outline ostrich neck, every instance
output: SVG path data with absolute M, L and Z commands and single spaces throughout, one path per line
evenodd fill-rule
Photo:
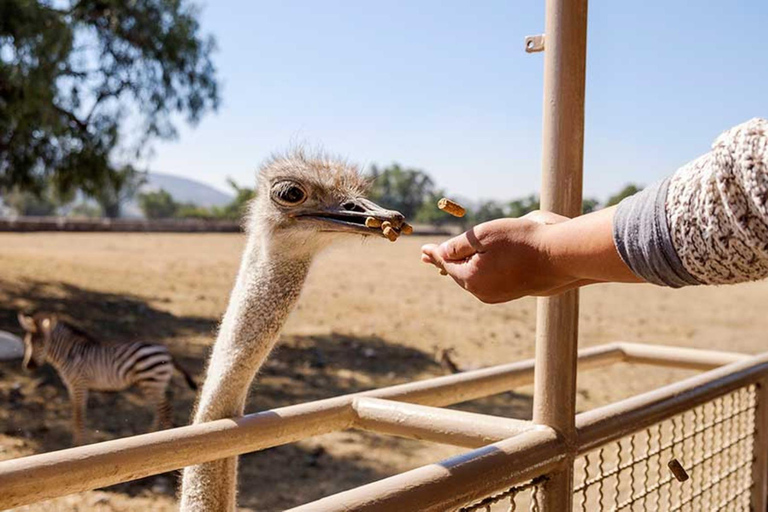
M 287 316 L 298 298 L 309 267 L 310 260 L 278 261 L 269 254 L 248 246 L 212 354 L 194 422 L 208 421 L 242 414 L 249 386 L 256 373 L 272 349 Z
M 193 423 L 198 423 L 242 415 L 250 384 L 263 362 L 269 354 L 290 311 L 298 298 L 311 262 L 311 256 L 282 259 L 278 251 L 252 234 L 246 248 L 236 282 L 214 346 Z M 234 510 L 236 490 L 236 458 L 230 458 L 186 469 L 183 481 L 181 511 L 207 511 Z

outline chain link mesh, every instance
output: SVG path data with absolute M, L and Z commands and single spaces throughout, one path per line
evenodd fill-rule
M 574 510 L 590 511 L 749 511 L 752 485 L 752 467 L 755 445 L 757 394 L 755 385 L 750 385 L 727 394 L 587 453 L 574 461 Z M 540 492 L 545 475 L 462 508 L 456 512 L 491 512 L 540 511 Z
M 755 428 L 756 390 L 753 385 L 735 391 L 588 453 L 576 460 L 575 472 L 574 509 L 588 511 L 700 510 L 749 510 Z M 677 461 L 689 478 L 681 482 L 673 474 L 668 466 L 673 460 Z
M 531 512 L 536 512 L 540 511 L 539 495 L 541 484 L 546 480 L 546 476 L 542 476 L 522 484 L 512 487 L 506 491 L 486 498 L 476 503 L 461 508 L 456 512 L 519 512 L 527 510 Z

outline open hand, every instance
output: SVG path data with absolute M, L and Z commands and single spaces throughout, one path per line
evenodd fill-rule
M 422 262 L 433 264 L 446 272 L 461 286 L 485 303 L 500 303 L 531 295 L 538 296 L 552 295 L 595 281 L 594 279 L 583 279 L 571 274 L 562 264 L 561 254 L 553 250 L 553 232 L 556 225 L 566 222 L 568 218 L 549 212 L 537 211 L 520 218 L 498 219 L 477 225 L 468 231 L 439 245 L 429 244 L 422 247 Z

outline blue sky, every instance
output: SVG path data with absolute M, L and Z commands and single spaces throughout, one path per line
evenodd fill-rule
M 202 5 L 202 26 L 217 38 L 219 50 L 215 56 L 222 85 L 222 104 L 218 113 L 206 116 L 196 128 L 183 128 L 177 141 L 158 143 L 149 169 L 194 178 L 224 189 L 227 175 L 244 184 L 253 184 L 258 164 L 268 155 L 297 141 L 319 146 L 363 164 L 401 164 L 426 170 L 450 193 L 465 197 L 503 199 L 522 196 L 539 190 L 543 54 L 526 54 L 523 49 L 524 36 L 544 32 L 544 2 L 515 0 L 291 0 L 233 1 L 215 0 Z M 768 3 L 763 0 L 723 1 L 648 0 L 641 2 L 593 0 L 590 5 L 584 194 L 603 198 L 631 180 L 645 185 L 673 172 L 676 168 L 705 151 L 718 132 L 752 117 L 768 117 Z

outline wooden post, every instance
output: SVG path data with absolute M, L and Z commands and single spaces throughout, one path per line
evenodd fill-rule
M 587 19 L 587 0 L 547 0 L 544 42 L 544 80 L 543 143 L 541 209 L 571 217 L 581 214 Z M 552 427 L 562 436 L 567 445 L 575 446 L 576 365 L 578 342 L 578 291 L 574 290 L 558 296 L 538 299 L 537 318 L 534 413 L 534 422 Z M 572 456 L 566 468 L 551 475 L 543 487 L 541 504 L 544 510 L 562 512 L 572 510 L 573 468 Z

